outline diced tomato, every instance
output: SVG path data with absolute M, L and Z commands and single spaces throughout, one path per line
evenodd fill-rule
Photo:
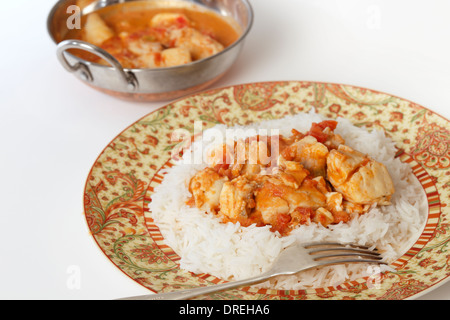
M 313 123 L 311 127 L 309 132 L 306 134 L 312 136 L 317 139 L 317 141 L 322 143 L 326 141 L 327 137 L 328 137 L 326 133 L 323 133 L 323 128 L 316 123 Z
M 292 217 L 288 214 L 283 214 L 281 213 L 277 215 L 277 222 L 281 224 L 286 224 L 290 222 L 291 218 Z
M 184 18 L 183 16 L 179 16 L 178 18 L 177 16 L 176 23 L 178 28 L 180 28 L 187 27 L 189 25 L 189 21 Z
M 156 52 L 154 55 L 155 65 L 159 65 L 157 66 L 161 65 L 162 61 L 162 56 L 160 52 Z
M 349 221 L 350 220 L 350 216 L 347 212 L 343 211 L 337 211 L 339 212 L 334 212 L 332 213 L 334 218 L 334 222 L 336 223 L 343 222 L 345 223 Z
M 299 219 L 299 223 L 301 224 L 305 224 L 307 223 L 313 218 L 314 212 L 312 208 L 304 207 L 297 207 L 295 210 L 297 218 Z
M 331 120 L 325 120 L 317 124 L 323 129 L 323 130 L 328 127 L 333 131 L 337 126 L 337 121 Z
M 333 131 L 336 127 L 337 126 L 337 122 L 332 120 L 325 120 L 319 123 L 312 123 L 312 125 L 308 133 L 306 134 L 314 137 L 318 140 L 317 141 L 322 143 L 325 142 L 328 136 L 327 134 L 323 132 L 324 129 L 328 127 L 329 128 Z
M 277 215 L 276 222 L 273 226 L 272 224 L 272 231 L 277 231 L 282 235 L 288 234 L 287 233 L 289 228 L 289 224 L 292 218 L 289 214 L 283 214 L 281 213 Z

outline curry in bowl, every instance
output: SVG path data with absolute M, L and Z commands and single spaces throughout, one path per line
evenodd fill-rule
M 136 10 L 135 3 L 131 2 L 117 5 L 109 6 L 88 14 L 82 17 L 82 27 L 68 32 L 65 38 L 82 40 L 93 44 L 105 50 L 117 59 L 124 68 L 132 69 L 170 67 L 185 64 L 209 57 L 222 51 L 237 40 L 240 35 L 239 28 L 235 27 L 232 21 L 228 21 L 213 11 L 204 9 L 198 6 L 186 7 L 158 7 Z M 100 57 L 85 51 L 76 53 L 80 58 L 93 62 L 108 65 Z

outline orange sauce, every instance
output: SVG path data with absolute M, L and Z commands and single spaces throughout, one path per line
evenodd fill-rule
M 152 7 L 146 6 L 146 1 L 139 1 L 135 2 L 130 2 L 109 6 L 95 11 L 117 35 L 122 32 L 135 33 L 148 29 L 152 17 L 160 13 L 180 13 L 185 15 L 190 21 L 190 26 L 204 34 L 209 36 L 220 43 L 226 48 L 236 41 L 240 35 L 238 28 L 215 12 L 201 8 L 197 9 L 195 6 L 183 7 Z M 72 53 L 85 60 L 98 63 L 101 59 L 94 55 L 85 51 L 76 50 L 71 50 Z M 80 29 L 69 30 L 64 39 L 72 39 L 83 40 L 83 27 Z M 120 46 L 116 38 L 116 41 L 112 41 L 106 46 Z M 84 25 L 87 15 L 82 17 L 82 26 Z M 103 48 L 108 51 L 108 47 Z M 115 57 L 120 60 L 121 57 Z

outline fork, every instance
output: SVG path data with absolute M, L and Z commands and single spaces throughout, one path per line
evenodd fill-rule
M 344 244 L 332 242 L 315 242 L 303 244 L 296 242 L 283 250 L 279 255 L 269 270 L 257 276 L 242 280 L 184 290 L 175 291 L 166 293 L 144 295 L 118 299 L 119 300 L 180 300 L 192 298 L 202 295 L 235 288 L 262 282 L 280 275 L 292 275 L 311 268 L 335 264 L 356 263 L 386 264 L 377 249 L 372 250 L 367 246 L 363 246 L 355 244 Z

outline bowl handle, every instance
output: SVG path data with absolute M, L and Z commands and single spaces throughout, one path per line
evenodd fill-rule
M 81 62 L 77 62 L 75 65 L 71 65 L 67 60 L 64 54 L 65 51 L 71 49 L 79 49 L 87 51 L 100 57 L 106 61 L 115 69 L 123 83 L 125 91 L 134 91 L 138 89 L 138 82 L 135 76 L 130 72 L 126 72 L 118 61 L 111 54 L 95 45 L 79 40 L 64 40 L 57 45 L 57 55 L 58 59 L 65 69 L 70 72 L 79 73 L 82 79 L 88 82 L 92 82 L 94 79 L 87 65 Z

